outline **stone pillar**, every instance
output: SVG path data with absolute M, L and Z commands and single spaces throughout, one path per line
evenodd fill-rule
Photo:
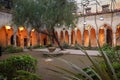
M 88 32 L 89 43 L 88 47 L 91 47 L 91 43 L 90 34 L 90 30 L 92 29 L 89 29 Z
M 75 31 L 75 45 L 77 42 L 77 29 L 73 30 Z
M 69 45 L 71 45 L 71 33 L 69 33 Z
M 30 44 L 30 40 L 31 28 L 27 28 L 28 34 L 27 45 L 28 46 L 32 45 Z
M 107 36 L 106 38 L 107 33 L 107 29 L 105 27 L 104 32 L 105 33 L 104 36 L 105 39 L 104 44 L 107 43 Z
M 65 43 L 65 30 L 63 30 L 63 39 L 64 41 L 63 42 Z
M 117 46 L 116 45 L 116 34 L 117 33 L 113 32 L 113 47 Z
M 17 42 L 16 44 L 17 40 L 16 41 L 17 37 L 17 29 L 18 31 L 17 27 L 14 27 L 14 32 L 13 36 L 14 40 L 13 38 L 14 42 L 14 47 L 17 47 Z

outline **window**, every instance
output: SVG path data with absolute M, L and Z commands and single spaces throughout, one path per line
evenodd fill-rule
M 91 8 L 86 8 L 85 11 L 86 9 L 86 14 L 92 13 L 91 12 Z
M 102 11 L 104 12 L 108 12 L 109 10 L 109 4 L 105 5 L 102 6 Z

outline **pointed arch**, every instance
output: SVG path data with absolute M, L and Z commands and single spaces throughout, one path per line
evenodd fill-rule
M 23 48 L 28 46 L 28 32 L 26 28 L 24 27 L 19 27 L 17 33 L 17 34 L 19 41 L 19 47 L 23 47 Z
M 61 43 L 64 43 L 64 38 L 63 31 L 61 31 L 60 34 L 60 39 Z
M 99 40 L 100 46 L 103 46 L 105 42 L 105 32 L 104 28 L 101 28 L 100 27 L 98 36 Z
M 82 45 L 82 37 L 81 32 L 78 28 L 77 33 L 77 43 L 81 45 Z
M 106 29 L 106 43 L 110 45 L 111 47 L 113 43 L 113 32 L 111 26 L 107 25 L 109 24 L 104 24 L 104 26 Z
M 48 44 L 49 40 L 47 35 L 45 34 L 40 33 L 40 45 L 43 46 Z M 46 29 L 45 32 L 47 32 Z
M 38 41 L 38 35 L 37 31 L 33 31 L 33 29 L 30 34 L 30 45 L 33 46 L 37 45 Z
M 84 34 L 83 32 L 84 36 L 84 46 L 87 47 L 89 46 L 89 34 L 88 30 L 84 30 Z
M 68 45 L 69 43 L 69 36 L 68 31 L 65 31 L 65 41 Z
M 73 44 L 74 46 L 75 42 L 75 32 L 76 31 L 72 30 L 71 35 L 71 44 Z
M 11 44 L 11 38 L 14 33 L 14 31 L 12 27 L 10 26 L 4 26 L 0 28 L 0 44 L 4 46 L 12 45 Z M 14 42 L 14 41 L 13 40 L 13 42 Z
M 91 47 L 96 47 L 97 45 L 96 37 L 96 33 L 94 28 L 91 28 L 90 33 L 90 41 Z
M 117 26 L 116 33 L 116 46 L 120 46 L 120 26 Z

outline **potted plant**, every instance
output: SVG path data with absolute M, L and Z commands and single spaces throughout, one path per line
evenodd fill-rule
M 50 44 L 46 47 L 48 47 L 49 52 L 54 52 L 56 49 L 56 47 L 51 44 Z

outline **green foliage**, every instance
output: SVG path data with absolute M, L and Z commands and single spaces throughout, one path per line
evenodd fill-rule
M 45 46 L 37 45 L 31 47 L 34 49 L 40 48 L 39 49 L 45 48 Z
M 113 67 L 115 70 L 117 76 L 120 80 L 120 63 L 116 62 L 115 62 L 111 65 L 113 65 Z
M 80 45 L 76 43 L 74 46 L 74 49 L 80 50 Z
M 23 48 L 11 46 L 12 45 L 8 46 L 4 49 L 4 52 L 10 53 L 14 53 L 23 52 Z
M 120 60 L 119 57 L 120 59 L 118 51 L 119 47 L 115 46 L 117 47 L 111 47 L 107 44 L 105 44 L 105 46 L 104 44 L 102 48 L 103 50 L 107 55 L 111 62 L 115 62 Z
M 42 80 L 39 76 L 33 73 L 28 72 L 23 70 L 18 70 L 16 73 L 16 75 L 14 79 L 11 80 Z
M 69 44 L 67 43 L 63 43 L 62 46 L 63 48 L 67 49 L 71 48 Z
M 73 1 L 65 0 L 14 0 L 13 5 L 14 5 L 12 9 L 14 13 L 13 14 L 13 22 L 14 20 L 15 24 L 20 25 L 27 25 L 29 24 L 35 27 L 36 29 L 37 27 L 37 31 L 40 27 L 44 28 L 43 27 L 42 25 L 46 25 L 48 30 L 51 29 L 52 29 L 56 26 L 55 25 L 59 23 L 61 25 L 65 24 L 68 25 L 72 24 L 75 18 L 73 14 L 72 14 L 73 12 L 77 7 L 74 0 Z
M 9 80 L 13 78 L 17 70 L 22 70 L 30 72 L 35 72 L 36 71 L 37 61 L 37 60 L 28 55 L 23 55 L 21 56 L 13 56 L 5 60 L 1 61 L 0 62 L 0 75 L 4 75 L 3 76 L 8 78 Z

